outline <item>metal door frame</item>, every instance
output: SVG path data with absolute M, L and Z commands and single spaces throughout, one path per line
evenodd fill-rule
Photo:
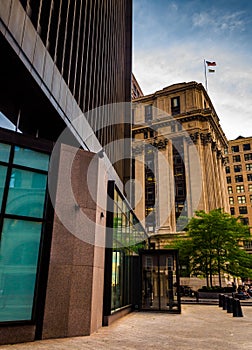
M 158 250 L 152 249 L 150 250 L 142 250 L 139 252 L 140 264 L 140 290 L 141 292 L 139 293 L 140 297 L 139 303 L 140 309 L 142 311 L 167 312 L 172 313 L 181 313 L 181 304 L 180 293 L 178 293 L 180 287 L 179 272 L 178 250 L 172 249 L 160 249 Z M 165 255 L 166 256 L 172 256 L 174 260 L 175 264 L 176 283 L 177 295 L 177 308 L 175 309 L 166 309 L 168 310 L 161 309 L 161 296 L 160 269 L 160 257 Z M 142 306 L 142 301 L 143 277 L 143 256 L 149 256 L 147 255 L 155 256 L 157 257 L 158 277 L 157 279 L 158 283 L 158 296 L 159 308 L 157 309 L 143 309 Z

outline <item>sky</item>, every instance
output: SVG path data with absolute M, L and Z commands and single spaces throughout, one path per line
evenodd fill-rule
M 215 73 L 207 73 L 208 93 L 219 118 L 222 128 L 228 139 L 234 139 L 241 135 L 245 137 L 252 136 L 252 0 L 246 0 L 133 0 L 133 72 L 144 94 L 149 94 L 175 83 L 194 81 L 202 83 L 205 87 L 204 60 L 216 62 Z

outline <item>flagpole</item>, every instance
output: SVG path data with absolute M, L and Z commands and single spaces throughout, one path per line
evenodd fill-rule
M 205 82 L 205 88 L 208 93 L 207 79 L 206 64 L 205 58 L 204 60 L 204 68 Z

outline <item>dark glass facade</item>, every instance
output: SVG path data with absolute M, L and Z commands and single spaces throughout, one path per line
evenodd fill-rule
M 115 140 L 130 138 L 130 108 L 117 108 L 116 103 L 131 102 L 131 72 L 132 12 L 131 0 L 63 0 L 45 0 L 29 1 L 25 0 L 21 2 L 23 12 L 24 10 L 32 23 L 33 27 L 50 56 L 55 68 L 53 73 L 62 77 L 82 112 L 90 111 L 98 107 L 113 104 L 114 112 L 109 114 L 110 122 L 106 125 L 106 118 L 102 112 L 96 113 L 95 118 L 92 112 L 85 115 L 101 144 L 105 146 Z M 130 175 L 129 170 L 129 162 L 125 160 L 116 162 L 114 166 L 122 180 L 127 181 Z M 106 152 L 112 163 L 117 159 L 121 159 L 121 152 L 126 153 L 130 146 L 126 144 L 124 150 L 117 147 L 107 147 Z M 47 74 L 48 62 L 45 62 L 45 78 L 48 79 Z M 42 126 L 38 123 L 37 127 L 42 131 Z M 56 96 L 61 88 L 58 85 Z M 60 82 L 51 85 L 57 86 Z M 21 116 L 23 120 L 23 110 Z

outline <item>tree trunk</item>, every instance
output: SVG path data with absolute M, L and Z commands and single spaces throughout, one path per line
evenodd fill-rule
M 213 285 L 212 272 L 212 265 L 211 256 L 210 259 L 209 268 L 210 282 L 210 286 L 212 289 Z
M 219 282 L 219 286 L 222 287 L 221 276 L 220 260 L 219 253 L 218 255 L 218 272 Z

